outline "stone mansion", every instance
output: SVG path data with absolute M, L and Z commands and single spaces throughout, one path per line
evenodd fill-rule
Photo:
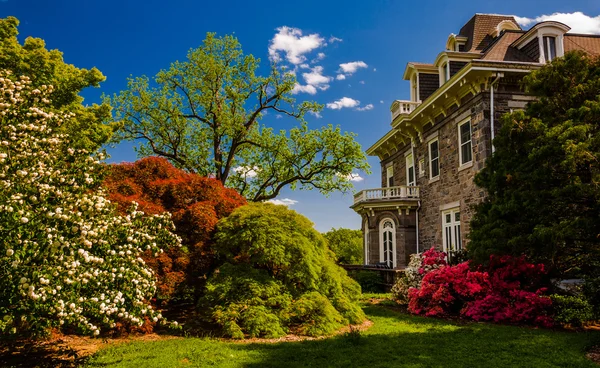
M 494 150 L 492 143 L 501 115 L 514 109 L 523 109 L 532 98 L 520 89 L 520 81 L 524 75 L 571 50 L 583 50 L 591 54 L 600 55 L 600 36 L 569 33 L 570 29 L 567 25 L 554 21 L 546 21 L 536 24 L 526 31 L 521 29 L 513 16 L 475 14 L 458 32 L 447 37 L 446 50 L 439 53 L 432 64 L 409 62 L 404 70 L 404 79 L 410 81 L 410 100 L 396 100 L 391 106 L 391 129 L 365 152 L 369 155 L 378 156 L 381 164 L 381 188 L 363 190 L 355 195 L 352 207 L 361 217 L 364 237 L 364 265 L 384 265 L 395 270 L 406 266 L 410 255 L 433 246 L 447 252 L 462 250 L 466 245 L 474 205 L 482 201 L 487 193 L 474 184 L 474 177 Z

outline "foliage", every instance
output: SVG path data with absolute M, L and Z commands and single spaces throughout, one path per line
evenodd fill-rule
M 594 319 L 593 307 L 584 296 L 580 295 L 575 296 L 554 294 L 550 296 L 552 301 L 554 318 L 557 323 L 568 324 L 574 326 L 580 326 L 586 322 Z
M 342 264 L 361 264 L 363 259 L 363 240 L 362 231 L 343 228 L 336 229 L 332 228 L 329 232 L 323 234 L 327 241 L 330 249 L 332 250 L 335 255 L 337 263 Z
M 60 126 L 56 128 L 58 132 L 69 134 L 72 148 L 79 149 L 85 149 L 91 152 L 97 149 L 110 138 L 117 125 L 102 123 L 110 119 L 110 106 L 105 103 L 101 105 L 84 106 L 80 92 L 87 87 L 97 87 L 106 79 L 96 67 L 89 70 L 75 67 L 71 64 L 65 63 L 61 52 L 57 50 L 46 50 L 44 40 L 37 38 L 27 37 L 21 46 L 17 38 L 19 21 L 15 18 L 10 16 L 4 19 L 0 19 L 0 69 L 12 70 L 13 74 L 19 76 L 24 75 L 30 78 L 31 86 L 35 88 L 53 85 L 52 101 L 44 107 L 46 111 L 56 112 L 61 111 L 74 113 L 77 119 L 70 119 Z
M 101 328 L 113 327 L 118 323 L 140 326 L 146 317 L 158 321 L 160 314 L 153 311 L 146 301 L 155 294 L 154 275 L 139 256 L 144 249 L 156 254 L 169 246 L 178 244 L 179 239 L 168 231 L 174 227 L 168 215 L 146 216 L 133 205 L 124 216 L 117 215 L 115 208 L 98 188 L 101 156 L 89 156 L 86 151 L 71 149 L 67 136 L 53 131 L 61 124 L 67 124 L 73 117 L 73 113 L 60 114 L 45 110 L 54 87 L 34 88 L 29 78 L 24 76 L 13 80 L 9 72 L 0 72 L 0 216 L 0 330 L 2 335 L 41 335 L 53 328 L 62 327 L 98 335 Z
M 487 263 L 491 254 L 526 255 L 533 261 L 546 264 L 551 274 L 562 278 L 585 278 L 594 272 L 600 262 L 600 143 L 600 58 L 573 51 L 524 77 L 525 90 L 538 98 L 529 104 L 525 111 L 516 111 L 503 117 L 501 130 L 494 140 L 495 152 L 487 161 L 485 167 L 476 177 L 476 183 L 487 190 L 489 197 L 478 207 L 471 225 L 469 254 L 477 263 Z
M 437 251 L 433 247 L 423 253 L 413 254 L 410 256 L 410 260 L 402 275 L 394 285 L 391 290 L 393 299 L 399 304 L 408 304 L 409 289 L 414 288 L 420 288 L 422 280 L 426 274 L 443 266 L 447 265 L 444 252 Z
M 351 188 L 350 176 L 355 168 L 368 171 L 368 164 L 359 144 L 351 133 L 342 133 L 338 127 L 329 126 L 311 131 L 304 119 L 306 112 L 317 113 L 323 108 L 314 102 L 295 103 L 291 93 L 297 82 L 294 75 L 273 65 L 268 76 L 264 77 L 255 74 L 260 62 L 251 55 L 244 55 L 238 40 L 232 36 L 216 37 L 214 33 L 208 33 L 201 47 L 189 51 L 186 61 L 173 63 L 170 68 L 159 72 L 152 84 L 147 76 L 128 80 L 128 89 L 106 100 L 115 107 L 116 119 L 123 123 L 123 129 L 118 132 L 117 139 L 142 141 L 138 151 L 141 156 L 156 155 L 167 158 L 177 167 L 206 176 L 213 176 L 227 186 L 237 189 L 240 194 L 253 201 L 261 201 L 276 197 L 284 187 L 304 189 L 316 189 L 325 194 Z M 259 123 L 268 111 L 299 121 L 299 126 L 277 132 Z
M 142 257 L 158 276 L 158 301 L 168 301 L 173 298 L 186 299 L 198 295 L 208 274 L 213 269 L 214 253 L 210 247 L 210 239 L 218 220 L 228 215 L 236 208 L 247 202 L 232 189 L 224 188 L 219 181 L 194 174 L 190 174 L 176 168 L 163 158 L 149 157 L 134 162 L 109 166 L 109 174 L 104 183 L 109 193 L 109 199 L 118 204 L 121 211 L 125 211 L 133 202 L 138 203 L 140 208 L 148 214 L 170 212 L 178 234 L 182 239 L 183 247 L 170 249 L 156 257 L 147 252 Z
M 363 293 L 382 293 L 384 290 L 383 283 L 384 283 L 382 275 L 379 271 L 361 270 L 348 270 L 348 275 L 360 285 Z
M 346 275 L 345 271 L 334 263 L 333 256 L 322 235 L 315 230 L 309 220 L 286 207 L 265 203 L 254 203 L 236 209 L 230 216 L 219 221 L 215 235 L 215 251 L 222 265 L 208 280 L 205 295 L 199 303 L 200 310 L 208 310 L 210 319 L 221 327 L 226 335 L 241 339 L 246 334 L 251 337 L 262 336 L 278 337 L 286 333 L 290 328 L 299 333 L 311 335 L 329 334 L 347 323 L 358 323 L 364 321 L 364 314 L 357 304 L 360 294 L 360 286 Z
M 540 264 L 532 264 L 527 262 L 524 257 L 501 256 L 492 258 L 486 271 L 478 270 L 474 271 L 470 270 L 469 262 L 464 262 L 454 266 L 445 266 L 429 273 L 424 277 L 419 289 L 413 288 L 409 290 L 409 311 L 416 314 L 423 314 L 429 316 L 461 316 L 470 318 L 477 321 L 489 321 L 511 323 L 530 323 L 547 326 L 552 325 L 552 320 L 549 316 L 551 300 L 543 295 L 546 289 L 539 287 L 540 281 L 545 273 L 544 266 Z
M 188 338 L 133 341 L 127 343 L 109 344 L 88 360 L 86 367 L 129 368 L 149 367 L 210 366 L 229 368 L 253 367 L 278 368 L 328 367 L 333 368 L 360 367 L 446 367 L 451 368 L 474 367 L 498 368 L 513 367 L 525 368 L 534 367 L 570 367 L 597 368 L 596 364 L 585 357 L 586 349 L 600 343 L 600 331 L 583 331 L 575 333 L 547 329 L 480 323 L 469 323 L 413 316 L 391 308 L 370 305 L 363 308 L 374 325 L 361 332 L 359 339 L 342 335 L 329 338 L 298 342 L 255 342 L 248 344 L 210 338 Z

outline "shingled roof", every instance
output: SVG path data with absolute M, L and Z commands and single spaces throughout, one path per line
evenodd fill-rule
M 576 50 L 582 50 L 591 55 L 595 55 L 596 56 L 600 55 L 600 35 L 586 35 L 570 34 L 566 33 L 564 37 L 564 51 L 566 52 Z
M 494 40 L 484 52 L 483 60 L 498 61 L 507 61 L 530 62 L 537 62 L 537 60 L 533 60 L 523 52 L 510 45 L 523 35 L 524 31 L 505 31 L 502 35 Z
M 493 40 L 492 36 L 490 35 L 498 25 L 501 22 L 505 20 L 511 21 L 520 29 L 521 29 L 513 16 L 489 14 L 475 14 L 461 29 L 458 36 L 464 36 L 468 38 L 467 42 L 465 46 L 465 51 L 470 52 L 480 52 L 486 48 Z

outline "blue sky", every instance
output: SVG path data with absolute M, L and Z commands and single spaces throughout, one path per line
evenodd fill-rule
M 143 75 L 153 76 L 161 69 L 168 68 L 171 62 L 184 59 L 187 51 L 200 45 L 206 33 L 233 34 L 239 39 L 245 52 L 261 58 L 261 71 L 267 72 L 271 46 L 271 58 L 276 53 L 290 65 L 296 67 L 300 85 L 297 101 L 314 100 L 327 106 L 319 117 L 307 116 L 309 126 L 316 128 L 326 124 L 340 125 L 343 130 L 354 132 L 365 150 L 390 129 L 389 105 L 396 99 L 409 99 L 408 82 L 401 79 L 405 66 L 408 61 L 432 62 L 445 45 L 448 35 L 455 32 L 476 13 L 510 14 L 525 17 L 522 24 L 530 26 L 539 17 L 556 13 L 581 12 L 588 16 L 562 15 L 561 20 L 574 28 L 600 33 L 600 2 L 594 1 L 427 1 L 413 2 L 382 0 L 360 1 L 300 1 L 296 2 L 212 1 L 84 1 L 0 0 L 0 17 L 12 15 L 20 19 L 20 39 L 30 36 L 44 38 L 48 48 L 62 50 L 66 61 L 80 67 L 98 67 L 107 78 L 100 88 L 84 90 L 85 103 L 99 102 L 101 93 L 111 94 L 126 88 L 126 77 Z M 312 219 L 318 231 L 326 231 L 333 227 L 360 228 L 360 217 L 348 208 L 352 203 L 352 194 L 334 193 L 328 199 L 315 191 L 284 191 L 280 198 L 296 202 L 290 207 Z M 358 173 L 363 180 L 355 182 L 356 190 L 380 187 L 380 171 L 378 158 L 369 157 L 373 174 Z M 111 162 L 134 161 L 136 157 L 131 144 L 123 144 L 110 150 Z M 263 122 L 278 129 L 289 129 L 295 122 L 269 113 Z

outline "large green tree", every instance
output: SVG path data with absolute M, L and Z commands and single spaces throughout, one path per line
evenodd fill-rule
M 116 118 L 124 124 L 116 137 L 120 140 L 139 140 L 138 155 L 156 155 L 165 157 L 178 167 L 206 176 L 213 176 L 229 187 L 234 187 L 249 200 L 258 201 L 275 198 L 284 187 L 318 190 L 326 194 L 336 190 L 351 189 L 350 175 L 354 169 L 368 170 L 366 159 L 353 134 L 340 132 L 339 127 L 328 126 L 320 129 L 309 129 L 304 117 L 307 112 L 317 113 L 323 107 L 314 102 L 295 103 L 291 94 L 296 82 L 294 75 L 272 64 L 268 77 L 256 75 L 260 60 L 244 54 L 238 41 L 234 36 L 217 37 L 209 32 L 202 45 L 189 51 L 186 61 L 173 63 L 169 69 L 160 71 L 152 83 L 146 75 L 129 80 L 128 89 L 108 99 L 115 108 Z M 261 119 L 270 111 L 293 119 L 299 123 L 290 129 L 277 132 L 261 123 Z
M 490 254 L 526 254 L 536 262 L 540 261 L 550 266 L 553 274 L 564 276 L 585 276 L 597 272 L 600 262 L 600 59 L 573 51 L 524 77 L 524 86 L 527 92 L 538 98 L 523 111 L 516 111 L 503 117 L 501 130 L 494 141 L 496 151 L 487 162 L 485 167 L 476 177 L 476 183 L 490 193 L 486 201 L 478 207 L 472 223 L 471 240 L 468 249 L 471 256 L 482 263 L 488 260 Z
M 344 228 L 337 229 L 333 228 L 328 232 L 323 234 L 328 243 L 329 247 L 335 255 L 337 262 L 341 264 L 361 264 L 363 259 L 363 238 L 361 230 L 355 230 Z
M 75 148 L 83 148 L 93 152 L 104 143 L 108 141 L 117 125 L 102 123 L 110 119 L 110 108 L 108 104 L 86 106 L 82 105 L 83 99 L 79 94 L 86 87 L 97 87 L 105 78 L 97 68 L 87 69 L 78 68 L 71 64 L 65 63 L 61 52 L 57 50 L 47 50 L 43 39 L 28 37 L 22 45 L 17 38 L 19 21 L 14 17 L 8 17 L 0 20 L 0 69 L 10 70 L 14 75 L 19 76 L 23 75 L 29 77 L 34 87 L 40 87 L 44 85 L 50 85 L 54 86 L 51 108 L 56 111 L 69 112 L 75 114 L 76 119 L 72 119 L 57 129 L 68 134 Z

